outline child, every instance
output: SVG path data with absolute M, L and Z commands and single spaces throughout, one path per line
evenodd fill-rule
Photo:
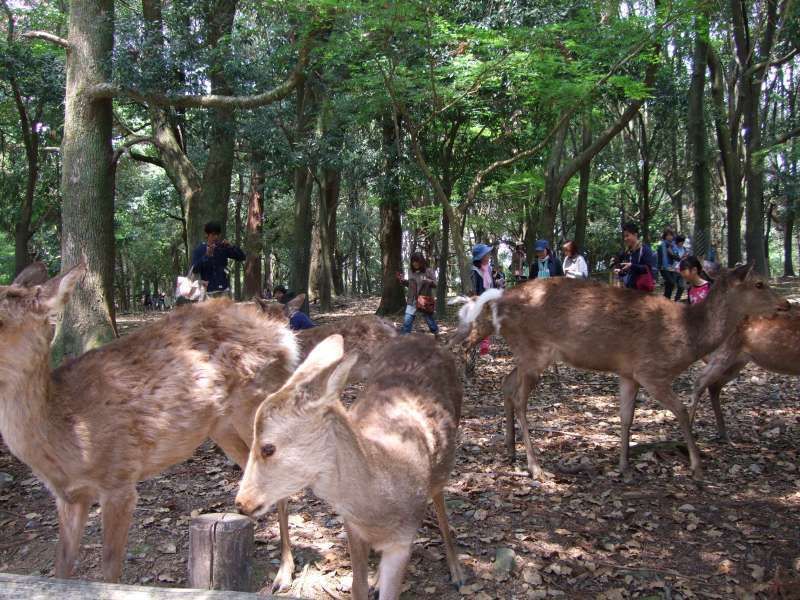
M 490 254 L 492 250 L 491 246 L 484 244 L 477 244 L 472 251 L 473 265 L 471 271 L 472 283 L 476 295 L 480 295 L 486 290 L 492 288 L 494 284 L 490 266 Z M 479 351 L 482 356 L 488 354 L 490 347 L 490 341 L 488 337 L 481 341 Z
M 710 278 L 705 273 L 699 260 L 694 256 L 687 256 L 680 261 L 679 268 L 681 277 L 690 285 L 688 293 L 689 303 L 696 304 L 703 301 L 707 296 L 710 290 L 711 284 Z

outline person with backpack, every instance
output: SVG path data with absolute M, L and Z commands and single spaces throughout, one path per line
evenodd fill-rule
M 674 231 L 670 228 L 665 228 L 662 234 L 662 240 L 658 246 L 657 257 L 657 266 L 664 283 L 664 296 L 669 299 L 672 299 L 672 294 L 676 287 L 676 281 L 679 276 L 677 270 L 677 264 L 679 261 L 674 240 L 675 236 Z M 674 298 L 677 302 L 678 297 Z
M 410 262 L 409 276 L 405 280 L 399 272 L 398 279 L 401 284 L 408 287 L 407 304 L 401 334 L 407 334 L 411 333 L 416 315 L 421 314 L 435 338 L 439 339 L 439 327 L 434 317 L 435 307 L 435 302 L 432 292 L 436 285 L 436 278 L 432 269 L 428 268 L 427 261 L 422 253 L 416 252 L 411 255 Z
M 649 246 L 641 241 L 639 237 L 639 229 L 637 223 L 629 222 L 623 226 L 623 239 L 626 251 L 624 261 L 618 270 L 624 277 L 624 284 L 626 288 L 650 292 L 654 291 L 655 285 L 654 273 L 657 267 L 657 258 Z

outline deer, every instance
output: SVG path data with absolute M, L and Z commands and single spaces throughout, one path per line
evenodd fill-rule
M 399 335 L 393 323 L 376 315 L 357 315 L 295 332 L 299 347 L 300 361 L 304 360 L 315 346 L 328 337 L 335 334 L 343 335 L 345 354 L 354 354 L 358 357 L 350 372 L 348 383 L 356 383 L 363 380 L 369 371 L 371 360 L 383 344 Z M 263 311 L 277 319 L 288 319 L 293 309 L 298 311 L 305 301 L 305 294 L 299 294 L 286 304 L 254 298 Z
M 699 401 L 704 391 L 708 390 L 715 417 L 718 435 L 721 441 L 729 441 L 720 402 L 720 394 L 724 386 L 735 378 L 750 361 L 766 370 L 777 373 L 792 375 L 800 375 L 800 309 L 793 307 L 790 311 L 776 315 L 750 318 L 746 319 L 726 341 L 707 358 L 707 364 L 695 382 L 690 411 L 690 422 L 693 422 Z
M 474 299 L 462 298 L 458 329 L 449 344 L 471 347 L 493 332 L 506 338 L 514 356 L 516 366 L 502 384 L 508 418 L 512 413 L 520 425 L 530 473 L 536 480 L 545 477 L 532 444 L 526 416 L 527 400 L 545 369 L 556 360 L 580 369 L 615 373 L 620 377 L 619 406 L 621 426 L 620 472 L 627 471 L 630 434 L 637 391 L 643 386 L 658 403 L 671 411 L 678 421 L 689 452 L 691 469 L 695 479 L 703 478 L 700 454 L 693 437 L 688 412 L 672 389 L 672 381 L 697 360 L 715 350 L 746 317 L 771 314 L 789 309 L 789 304 L 752 271 L 752 265 L 745 265 L 720 275 L 704 303 L 692 305 L 681 304 L 636 290 L 612 287 L 591 281 L 555 278 L 527 282 L 508 291 L 490 290 Z M 513 434 L 513 422 L 507 421 L 507 441 Z
M 55 577 L 66 578 L 73 576 L 89 509 L 98 500 L 102 510 L 102 576 L 111 583 L 120 580 L 127 537 L 137 499 L 136 484 L 189 457 L 209 437 L 239 466 L 246 467 L 255 413 L 264 396 L 279 389 L 294 371 L 299 355 L 297 342 L 286 325 L 250 307 L 221 298 L 178 308 L 162 319 L 50 370 L 51 321 L 63 308 L 87 269 L 83 263 L 49 280 L 41 263 L 28 268 L 9 286 L 0 286 L 0 432 L 11 453 L 30 467 L 55 498 L 60 532 L 55 561 Z M 290 584 L 294 565 L 289 544 L 286 500 L 278 501 L 282 561 L 273 588 L 284 589 Z
M 432 498 L 442 535 L 452 582 L 459 586 L 465 581 L 449 528 L 443 491 L 454 463 L 463 392 L 452 353 L 432 343 L 429 338 L 413 334 L 388 341 L 373 359 L 365 387 L 348 411 L 339 399 L 357 356 L 344 357 L 342 335 L 332 335 L 317 345 L 282 388 L 264 400 L 256 415 L 254 437 L 235 503 L 239 511 L 257 519 L 281 498 L 309 486 L 315 495 L 329 503 L 344 519 L 353 571 L 352 596 L 355 600 L 368 599 L 367 559 L 370 548 L 382 553 L 378 571 L 379 599 L 394 600 L 399 596 L 412 545 L 426 509 L 428 498 Z

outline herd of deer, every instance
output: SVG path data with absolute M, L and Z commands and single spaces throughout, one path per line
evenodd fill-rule
M 289 541 L 286 498 L 308 486 L 343 517 L 352 561 L 354 599 L 368 598 L 367 561 L 370 548 L 382 553 L 377 584 L 380 599 L 398 598 L 413 542 L 429 498 L 433 499 L 453 583 L 464 582 L 447 521 L 443 491 L 454 462 L 463 388 L 453 353 L 422 336 L 398 336 L 393 325 L 376 317 L 355 317 L 294 334 L 274 307 L 217 300 L 180 308 L 159 321 L 50 371 L 51 325 L 86 271 L 82 264 L 49 281 L 43 265 L 36 264 L 23 271 L 10 286 L 0 286 L 0 431 L 9 450 L 32 469 L 56 498 L 60 534 L 55 564 L 56 577 L 72 576 L 89 508 L 98 501 L 102 509 L 103 548 L 102 571 L 107 582 L 120 579 L 128 532 L 137 498 L 136 484 L 191 456 L 203 441 L 210 438 L 245 471 L 235 502 L 239 511 L 257 518 L 277 504 L 281 537 L 281 561 L 273 589 L 288 588 L 294 567 Z M 469 347 L 492 333 L 505 337 L 517 364 L 503 383 L 509 452 L 514 455 L 514 418 L 519 422 L 531 474 L 541 476 L 525 416 L 529 394 L 548 365 L 558 360 L 583 369 L 616 373 L 620 376 L 621 469 L 625 469 L 636 393 L 641 386 L 676 415 L 688 447 L 694 477 L 701 477 L 700 456 L 690 428 L 700 395 L 708 387 L 721 436 L 726 435 L 719 402 L 720 389 L 750 361 L 770 370 L 800 375 L 800 316 L 762 280 L 743 267 L 721 274 L 704 304 L 686 306 L 644 293 L 562 278 L 529 282 L 507 291 L 492 290 L 464 302 L 451 346 Z M 674 378 L 703 356 L 709 361 L 695 387 L 690 416 L 670 387 Z M 339 401 L 344 386 L 358 380 L 366 383 L 350 409 Z

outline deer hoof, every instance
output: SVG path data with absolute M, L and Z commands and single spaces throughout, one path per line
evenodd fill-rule
M 271 593 L 282 593 L 287 591 L 290 589 L 292 582 L 292 572 L 286 573 L 280 570 L 272 584 L 271 589 Z

